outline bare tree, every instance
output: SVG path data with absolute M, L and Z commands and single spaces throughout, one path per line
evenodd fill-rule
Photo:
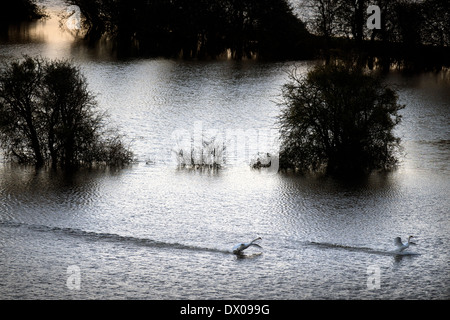
M 317 35 L 323 36 L 326 40 L 335 35 L 335 33 L 338 27 L 337 22 L 337 17 L 340 10 L 341 0 L 303 0 L 299 5 L 301 13 L 307 23 L 309 30 Z
M 369 1 L 367 0 L 305 0 L 299 4 L 301 11 L 306 18 L 311 32 L 324 37 L 327 41 L 332 37 L 342 37 L 351 38 L 359 42 L 364 39 L 366 31 L 366 11 Z
M 309 71 L 306 76 L 300 76 L 293 70 L 290 83 L 284 86 L 282 108 L 280 119 L 281 146 L 280 153 L 280 168 L 319 172 L 324 171 L 331 174 L 356 174 L 367 173 L 373 170 L 391 170 L 397 163 L 396 152 L 398 151 L 400 139 L 394 136 L 393 130 L 401 118 L 398 112 L 403 106 L 399 105 L 396 93 L 382 84 L 380 79 L 364 72 L 360 67 L 341 64 L 329 64 L 325 66 L 318 65 Z
M 38 96 L 43 70 L 42 61 L 28 58 L 22 63 L 14 62 L 7 66 L 0 76 L 0 136 L 2 144 L 7 150 L 10 155 L 15 157 L 21 163 L 33 162 L 39 167 L 44 165 L 44 157 L 42 151 L 43 142 L 39 135 L 41 127 L 37 118 L 40 112 L 39 98 Z
M 423 2 L 422 6 L 423 24 L 421 30 L 423 43 L 437 46 L 450 47 L 450 2 L 447 0 L 427 0 Z
M 41 168 L 45 163 L 49 163 L 53 168 L 60 167 L 67 169 L 72 169 L 82 166 L 89 166 L 95 163 L 102 163 L 108 165 L 121 165 L 131 162 L 132 154 L 123 144 L 118 134 L 108 130 L 105 124 L 105 115 L 97 111 L 97 103 L 94 96 L 88 89 L 86 80 L 77 67 L 64 60 L 49 61 L 44 59 L 25 56 L 24 61 L 16 61 L 6 65 L 0 76 L 0 142 L 10 159 L 23 163 L 32 163 Z

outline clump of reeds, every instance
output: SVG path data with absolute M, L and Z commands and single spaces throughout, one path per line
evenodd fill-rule
M 190 145 L 184 146 L 177 145 L 173 150 L 174 154 L 175 154 L 177 163 L 180 168 L 201 169 L 212 169 L 214 170 L 222 168 L 225 163 L 224 155 L 226 148 L 225 144 L 214 137 L 207 139 L 203 136 L 200 144 L 195 146 L 192 138 Z

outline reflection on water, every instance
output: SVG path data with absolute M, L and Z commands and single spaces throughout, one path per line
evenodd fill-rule
M 204 62 L 145 59 L 119 61 L 74 44 L 65 35 L 57 42 L 54 35 L 40 34 L 48 29 L 41 24 L 22 41 L 15 39 L 0 45 L 0 56 L 3 61 L 28 53 L 52 57 L 70 57 L 80 66 L 102 109 L 106 110 L 130 141 L 139 161 L 123 171 L 87 170 L 70 175 L 43 169 L 37 173 L 34 169 L 0 164 L 0 297 L 7 299 L 61 298 L 236 299 L 398 299 L 448 299 L 450 284 L 448 206 L 450 142 L 449 122 L 450 97 L 447 82 L 432 74 L 407 77 L 392 73 L 386 81 L 398 88 L 400 101 L 407 106 L 403 111 L 403 121 L 397 131 L 403 140 L 405 157 L 398 171 L 387 174 L 375 174 L 356 182 L 251 169 L 247 162 L 253 153 L 266 151 L 271 148 L 278 110 L 276 102 L 287 71 L 296 63 L 304 72 L 312 62 L 293 62 L 277 63 L 217 61 Z M 189 140 L 200 124 L 203 132 L 215 131 L 226 137 L 228 162 L 222 170 L 180 170 L 174 160 L 174 132 L 184 132 Z M 418 237 L 418 246 L 408 249 L 409 255 L 391 254 L 395 236 L 405 237 L 410 234 Z M 248 248 L 243 258 L 232 255 L 231 249 L 235 243 L 252 239 L 261 235 L 261 251 Z M 73 291 L 66 288 L 67 268 L 73 264 L 81 268 L 81 290 Z M 378 266 L 381 274 L 381 289 L 369 290 L 367 284 L 368 266 Z M 239 154 L 235 140 L 228 138 L 239 129 L 246 134 L 245 147 Z

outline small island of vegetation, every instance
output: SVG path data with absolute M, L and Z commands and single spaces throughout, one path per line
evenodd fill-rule
M 304 76 L 292 73 L 290 82 L 283 87 L 282 111 L 280 117 L 281 136 L 280 169 L 291 169 L 303 172 L 323 172 L 330 174 L 360 175 L 376 170 L 390 170 L 396 166 L 400 140 L 393 135 L 393 129 L 399 123 L 401 118 L 398 112 L 404 107 L 398 104 L 396 92 L 384 86 L 379 78 L 366 72 L 361 67 L 337 63 L 339 64 L 317 65 Z
M 21 60 L 8 63 L 0 73 L 0 144 L 7 158 L 16 163 L 25 164 L 32 164 L 39 168 L 48 165 L 55 169 L 73 170 L 82 167 L 98 165 L 121 166 L 128 164 L 132 161 L 132 153 L 124 144 L 120 135 L 115 129 L 108 127 L 106 123 L 107 117 L 97 109 L 97 103 L 94 95 L 87 89 L 87 81 L 78 68 L 66 60 L 51 60 L 26 56 Z

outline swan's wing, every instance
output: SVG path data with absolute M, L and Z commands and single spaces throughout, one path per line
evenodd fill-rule
M 394 244 L 398 247 L 402 247 L 403 245 L 403 244 L 400 237 L 396 237 L 394 240 Z
M 248 243 L 240 243 L 234 246 L 232 249 L 233 252 L 238 252 L 242 251 L 246 249 L 250 246 L 256 246 L 261 248 L 262 247 L 257 244 L 253 242 L 262 239 L 259 237 Z
M 244 245 L 243 243 L 240 243 L 236 245 L 232 248 L 233 252 L 237 251 L 241 251 L 243 249 Z
M 234 248 L 233 246 L 233 252 L 239 252 L 243 251 L 249 247 L 250 246 L 255 244 L 249 243 L 239 243 L 241 244 L 237 244 Z

